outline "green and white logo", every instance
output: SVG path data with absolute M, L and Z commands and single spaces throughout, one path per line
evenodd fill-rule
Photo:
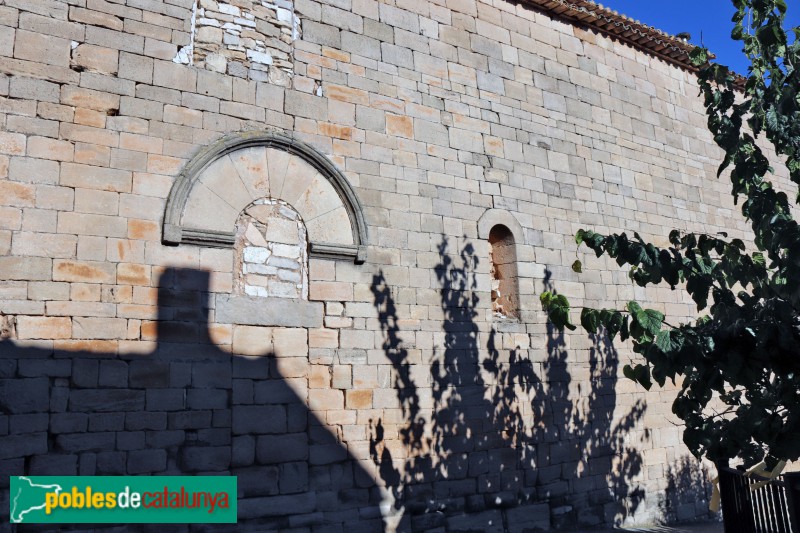
M 236 478 L 228 476 L 155 476 L 151 477 L 125 476 L 15 476 L 10 478 L 10 522 L 15 523 L 237 523 Z

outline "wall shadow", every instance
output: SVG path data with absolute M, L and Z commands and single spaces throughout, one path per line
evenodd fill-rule
M 381 493 L 368 473 L 309 408 L 301 385 L 281 374 L 273 352 L 251 357 L 233 355 L 218 348 L 209 336 L 209 273 L 200 270 L 169 268 L 160 276 L 155 342 L 141 353 L 91 350 L 89 345 L 104 347 L 107 343 L 87 342 L 87 349 L 70 351 L 44 347 L 26 347 L 24 342 L 0 340 L 0 428 L 8 430 L 0 433 L 0 519 L 9 531 L 9 475 L 234 475 L 238 477 L 238 525 L 125 525 L 124 531 L 264 531 L 269 530 L 383 532 L 380 508 Z M 12 526 L 21 531 L 39 527 L 21 524 Z M 77 530 L 95 530 L 98 526 L 73 526 Z
M 430 361 L 412 362 L 405 347 L 391 288 L 381 273 L 373 277 L 372 290 L 384 337 L 383 349 L 394 368 L 394 384 L 403 417 L 398 430 L 401 448 L 391 447 L 382 419 L 371 422 L 370 453 L 387 488 L 391 490 L 399 531 L 423 531 L 443 526 L 448 531 L 515 531 L 618 523 L 636 510 L 645 495 L 635 482 L 642 469 L 642 458 L 627 436 L 643 416 L 647 406 L 640 399 L 620 416 L 616 391 L 618 354 L 606 337 L 594 336 L 585 362 L 568 355 L 563 335 L 548 325 L 546 345 L 521 348 L 514 340 L 529 335 L 522 323 L 496 323 L 488 331 L 480 329 L 478 313 L 481 308 L 475 271 L 479 260 L 471 244 L 451 253 L 446 237 L 438 245 L 439 263 L 434 269 L 439 288 L 444 338 Z M 582 371 L 579 379 L 572 380 L 571 371 Z M 544 289 L 552 290 L 548 274 Z
M 566 497 L 564 482 L 548 477 L 543 483 L 542 497 L 555 497 L 565 505 L 560 510 L 565 516 L 561 520 L 569 522 L 575 519 L 570 513 L 577 513 L 577 521 L 579 525 L 619 524 L 634 513 L 645 497 L 643 489 L 636 485 L 636 479 L 642 472 L 642 457 L 634 443 L 630 443 L 629 434 L 643 417 L 647 408 L 645 400 L 639 399 L 621 413 L 617 409 L 619 403 L 616 391 L 619 366 L 618 353 L 606 335 L 590 335 L 591 346 L 588 351 L 588 361 L 569 361 L 564 334 L 547 322 L 547 358 L 543 366 L 547 391 L 540 391 L 533 401 L 534 409 L 545 423 L 538 425 L 537 440 L 550 443 L 549 462 L 562 465 L 562 475 L 574 479 L 573 487 L 579 488 L 581 495 L 577 498 Z M 542 290 L 554 291 L 550 272 L 546 270 Z M 582 372 L 581 379 L 573 380 L 569 368 Z M 641 442 L 649 438 L 646 430 Z
M 709 511 L 709 505 L 712 495 L 711 475 L 708 467 L 693 457 L 688 455 L 681 457 L 675 465 L 671 465 L 667 472 L 667 487 L 659 502 L 659 510 L 667 523 L 678 523 L 696 520 L 703 517 L 710 521 L 719 521 L 722 513 Z

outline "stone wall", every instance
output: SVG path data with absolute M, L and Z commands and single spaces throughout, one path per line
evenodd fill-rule
M 748 237 L 723 181 L 715 178 L 720 154 L 709 137 L 694 75 L 627 45 L 511 1 L 294 0 L 291 33 L 280 3 L 177 0 L 7 0 L 0 7 L 0 345 L 0 471 L 3 475 L 231 473 L 240 477 L 240 528 L 298 531 L 515 531 L 706 516 L 705 485 L 695 476 L 670 411 L 671 389 L 644 392 L 622 377 L 621 368 L 631 355 L 625 344 L 550 330 L 537 304 L 537 293 L 553 286 L 578 305 L 608 306 L 637 297 L 678 320 L 695 312 L 678 290 L 636 288 L 615 263 L 578 254 L 585 274 L 572 273 L 575 230 L 632 231 L 665 244 L 666 227 Z M 287 202 L 299 216 L 310 245 L 289 272 L 307 277 L 307 292 L 288 294 L 247 295 L 245 248 L 236 244 L 236 223 L 258 199 Z M 519 298 L 518 320 L 493 313 L 489 233 L 499 223 L 514 236 Z M 228 168 L 226 140 L 236 131 L 247 145 Z M 197 185 L 178 212 L 169 203 L 195 176 Z M 252 52 L 268 54 L 284 75 L 277 81 Z M 267 224 L 261 249 L 276 251 Z M 0 509 L 9 509 L 5 476 Z M 265 153 L 260 167 L 244 156 Z
M 267 82 L 290 87 L 293 72 L 292 43 L 299 35 L 300 24 L 290 0 L 238 2 L 234 4 L 207 0 L 199 0 L 192 6 L 191 31 L 191 40 L 188 46 L 180 48 L 173 61 L 237 77 Z

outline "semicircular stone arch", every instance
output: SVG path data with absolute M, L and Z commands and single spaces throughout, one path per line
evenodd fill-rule
M 262 132 L 245 132 L 226 136 L 203 150 L 188 163 L 172 187 L 165 209 L 162 240 L 166 244 L 191 244 L 215 247 L 233 247 L 236 240 L 235 225 L 242 210 L 256 200 L 263 198 L 284 201 L 297 210 L 307 227 L 310 256 L 352 259 L 362 263 L 366 258 L 367 230 L 361 205 L 354 191 L 344 176 L 324 155 L 305 143 L 285 134 Z

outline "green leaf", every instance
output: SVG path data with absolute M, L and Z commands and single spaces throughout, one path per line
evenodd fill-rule
M 639 360 L 623 367 L 622 374 L 647 388 L 670 380 L 682 384 L 672 408 L 684 424 L 684 441 L 694 455 L 720 463 L 737 456 L 751 465 L 764 459 L 800 459 L 800 361 L 797 357 L 800 315 L 800 225 L 785 190 L 789 190 L 800 205 L 800 193 L 795 192 L 800 184 L 800 28 L 795 28 L 790 40 L 783 25 L 788 0 L 734 0 L 732 38 L 740 40 L 750 61 L 746 83 L 740 85 L 729 68 L 710 62 L 710 53 L 702 48 L 693 49 L 689 57 L 698 67 L 698 83 L 706 106 L 708 132 L 721 149 L 719 171 L 730 181 L 732 197 L 749 228 L 741 228 L 741 220 L 730 220 L 727 227 L 751 236 L 744 240 L 724 235 L 685 234 L 675 229 L 669 233 L 669 248 L 661 248 L 626 233 L 603 235 L 584 228 L 575 235 L 576 242 L 629 268 L 629 275 L 639 286 L 654 287 L 665 281 L 674 290 L 683 287 L 700 310 L 707 309 L 707 314 L 677 328 L 665 327 L 662 313 L 629 301 L 627 311 L 582 309 L 580 325 L 595 334 L 603 326 L 610 339 L 630 339 Z M 553 323 L 568 328 L 570 308 L 567 300 L 554 294 L 541 298 Z M 718 400 L 736 408 L 723 417 L 715 416 L 710 403 Z M 790 185 L 781 173 L 770 183 L 772 168 L 784 168 L 788 169 Z M 659 301 L 684 301 L 679 295 L 674 300 L 658 293 Z M 582 273 L 582 263 L 574 263 L 574 271 Z M 710 204 L 702 212 L 713 212 Z
M 633 381 L 636 381 L 636 376 L 634 370 L 631 366 L 626 364 L 623 368 L 623 373 L 625 377 Z
M 544 310 L 547 310 L 552 300 L 553 296 L 553 295 L 550 291 L 546 291 L 540 294 L 540 302 Z
M 582 264 L 580 260 L 576 260 L 572 265 L 572 270 L 577 273 L 582 273 Z
M 638 313 L 642 311 L 642 309 L 638 302 L 634 301 L 629 301 L 628 306 L 627 304 L 627 309 L 632 316 L 634 316 Z
M 690 59 L 695 66 L 700 66 L 705 65 L 708 61 L 709 57 L 709 53 L 708 49 L 697 47 L 691 51 L 689 55 Z
M 550 320 L 558 329 L 563 330 L 565 327 L 570 330 L 574 330 L 577 328 L 571 322 L 569 317 L 570 305 L 566 297 L 562 295 L 555 294 L 548 292 L 543 292 L 540 296 L 540 301 L 544 310 L 546 311 Z
M 643 365 L 639 364 L 633 369 L 634 379 L 636 381 L 643 386 L 646 390 L 650 390 L 652 383 L 650 375 L 650 370 L 648 366 Z
M 667 354 L 680 349 L 682 345 L 682 338 L 680 337 L 678 332 L 671 330 L 660 330 L 656 336 L 654 343 L 661 351 Z
M 596 310 L 588 308 L 584 308 L 581 312 L 581 325 L 588 333 L 595 334 L 600 323 L 600 313 Z
M 664 318 L 663 313 L 652 309 L 642 309 L 637 302 L 631 301 L 628 305 L 628 309 L 635 320 L 642 328 L 645 331 L 652 336 L 656 335 L 661 328 Z

